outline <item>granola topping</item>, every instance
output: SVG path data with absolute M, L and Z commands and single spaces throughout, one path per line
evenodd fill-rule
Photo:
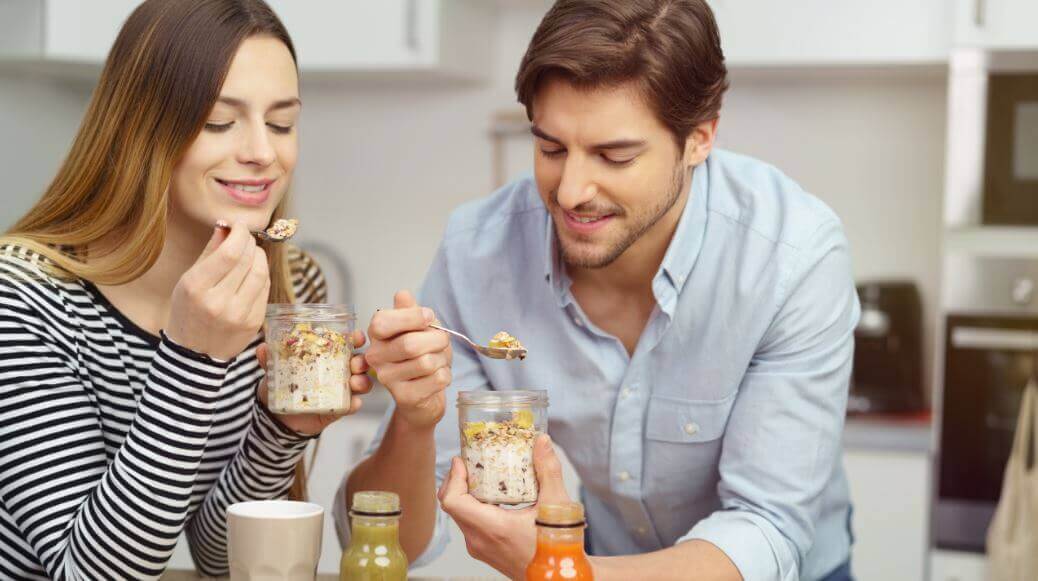
M 272 238 L 279 240 L 284 240 L 292 237 L 297 231 L 299 220 L 294 218 L 290 219 L 284 219 L 283 218 L 275 221 L 265 232 Z

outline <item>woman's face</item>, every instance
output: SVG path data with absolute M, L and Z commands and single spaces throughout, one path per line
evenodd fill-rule
M 173 171 L 171 187 L 172 208 L 170 226 L 178 230 L 210 230 L 217 220 L 242 221 L 254 229 L 265 228 L 288 189 L 298 156 L 297 122 L 301 107 L 296 67 L 288 49 L 281 41 L 270 37 L 256 36 L 245 40 L 235 55 L 217 101 L 209 115 L 205 126 Z

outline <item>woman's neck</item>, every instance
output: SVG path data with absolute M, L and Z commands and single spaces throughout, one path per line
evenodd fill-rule
M 97 285 L 107 299 L 125 316 L 138 326 L 154 335 L 167 326 L 173 291 L 183 275 L 194 265 L 203 251 L 212 233 L 196 227 L 180 227 L 171 219 L 167 225 L 165 242 L 157 260 L 145 273 L 133 281 L 117 286 Z

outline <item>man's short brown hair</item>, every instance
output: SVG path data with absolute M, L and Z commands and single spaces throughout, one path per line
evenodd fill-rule
M 520 66 L 516 80 L 517 99 L 526 107 L 528 117 L 532 118 L 534 98 L 542 82 L 549 77 L 558 77 L 586 89 L 614 86 L 633 81 L 641 85 L 643 95 L 662 123 L 672 131 L 680 149 L 696 124 L 718 118 L 723 93 L 729 85 L 715 17 L 705 0 L 558 0 L 545 16 L 534 35 Z

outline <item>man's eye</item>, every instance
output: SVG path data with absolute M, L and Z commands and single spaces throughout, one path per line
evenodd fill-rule
M 566 150 L 562 149 L 553 150 L 549 150 L 541 149 L 541 153 L 546 157 L 551 158 L 556 158 L 562 156 Z
M 631 164 L 637 157 L 633 157 L 621 159 L 615 159 L 603 154 L 601 157 L 607 164 L 614 166 L 625 166 Z

